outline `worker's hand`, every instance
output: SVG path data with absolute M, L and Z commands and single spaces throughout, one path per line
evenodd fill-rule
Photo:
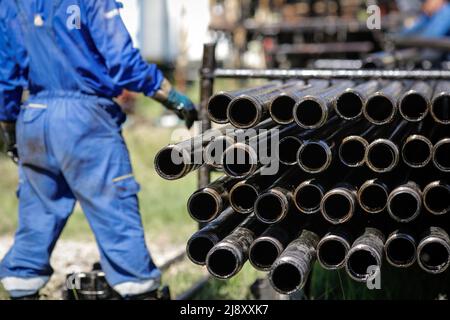
M 163 103 L 168 109 L 174 111 L 180 119 L 184 120 L 188 129 L 190 129 L 195 121 L 198 120 L 198 113 L 196 108 L 192 101 L 185 95 L 181 93 L 174 89 L 171 89 L 167 101 Z
M 193 124 L 198 118 L 198 113 L 196 108 L 193 102 L 185 95 L 181 93 L 172 87 L 169 81 L 165 79 L 160 89 L 154 96 L 155 100 L 160 102 L 168 109 L 174 112 L 179 118 L 184 120 L 186 124 L 187 128 L 191 128 Z
M 2 138 L 3 141 L 6 154 L 11 158 L 13 162 L 17 164 L 19 160 L 16 139 L 15 122 L 0 122 L 0 134 Z

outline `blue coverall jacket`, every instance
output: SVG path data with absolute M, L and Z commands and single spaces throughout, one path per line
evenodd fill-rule
M 101 263 L 109 283 L 123 296 L 138 294 L 153 290 L 159 285 L 160 271 L 156 268 L 146 247 L 137 198 L 139 186 L 134 177 L 127 148 L 121 134 L 121 125 L 125 118 L 119 106 L 111 100 L 126 89 L 152 96 L 159 88 L 164 77 L 155 65 L 146 63 L 134 47 L 120 16 L 119 4 L 112 0 L 0 0 L 0 121 L 17 121 L 17 140 L 20 159 L 19 206 L 19 222 L 14 244 L 0 264 L 0 276 L 2 283 L 12 296 L 21 296 L 37 292 L 47 281 L 52 272 L 49 259 L 56 242 L 74 208 L 75 202 L 79 201 L 94 233 L 100 250 Z M 24 87 L 29 89 L 30 97 L 21 107 L 20 101 Z

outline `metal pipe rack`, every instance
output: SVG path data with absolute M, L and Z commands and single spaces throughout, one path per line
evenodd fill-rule
M 217 68 L 217 63 L 215 55 L 216 43 L 209 43 L 204 45 L 204 49 L 202 65 L 200 72 L 200 104 L 199 117 L 200 115 L 199 128 L 201 133 L 212 128 L 212 123 L 207 114 L 207 106 L 209 98 L 213 95 L 215 79 L 223 78 L 230 79 L 281 79 L 285 80 L 294 78 L 301 79 L 319 78 L 328 79 L 341 79 L 345 78 L 358 79 L 398 79 L 427 80 L 431 79 L 446 80 L 450 80 L 450 71 L 446 70 L 344 70 L 322 69 L 293 69 L 289 70 L 271 69 L 263 69 L 259 70 L 249 69 L 229 69 Z M 204 166 L 198 170 L 198 176 L 197 183 L 199 189 L 207 186 L 211 180 L 211 168 Z M 189 299 L 204 286 L 208 283 L 208 278 L 201 280 L 193 285 L 193 289 L 180 296 L 181 299 Z
M 209 97 L 213 95 L 215 79 L 221 78 L 234 79 L 268 79 L 272 80 L 277 79 L 308 79 L 312 78 L 335 79 L 392 79 L 431 80 L 429 79 L 442 80 L 450 80 L 450 70 L 345 70 L 323 69 L 293 69 L 289 70 L 271 69 L 229 69 L 217 68 L 215 53 L 216 43 L 209 43 L 204 45 L 203 63 L 200 72 L 201 85 L 200 86 L 200 95 L 201 99 L 200 108 L 200 130 L 203 132 L 211 128 L 212 124 L 210 119 L 208 118 L 206 109 Z M 204 188 L 210 181 L 210 177 L 211 169 L 205 166 L 198 171 L 198 188 Z

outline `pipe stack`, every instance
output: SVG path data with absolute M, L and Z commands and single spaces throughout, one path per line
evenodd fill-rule
M 188 201 L 188 212 L 194 220 L 204 225 L 187 243 L 188 257 L 196 264 L 205 266 L 213 277 L 228 279 L 236 275 L 247 261 L 256 269 L 267 272 L 274 290 L 287 295 L 303 288 L 316 261 L 327 270 L 344 269 L 350 278 L 359 282 L 369 281 L 378 275 L 383 263 L 405 270 L 416 264 L 427 273 L 438 274 L 447 270 L 450 264 L 450 82 L 443 81 L 429 82 L 408 80 L 386 81 L 377 79 L 360 82 L 345 80 L 332 81 L 312 79 L 308 81 L 270 82 L 259 87 L 230 92 L 222 91 L 212 96 L 208 103 L 207 112 L 213 122 L 227 125 L 182 142 L 165 147 L 155 157 L 155 169 L 161 177 L 168 180 L 178 179 L 203 166 L 223 172 L 223 176 L 192 194 Z

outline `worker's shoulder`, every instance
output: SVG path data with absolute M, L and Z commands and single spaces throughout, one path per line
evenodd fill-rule
M 440 9 L 437 13 L 438 16 L 444 16 L 449 17 L 450 15 L 450 3 L 448 3 L 444 5 L 441 10 Z

